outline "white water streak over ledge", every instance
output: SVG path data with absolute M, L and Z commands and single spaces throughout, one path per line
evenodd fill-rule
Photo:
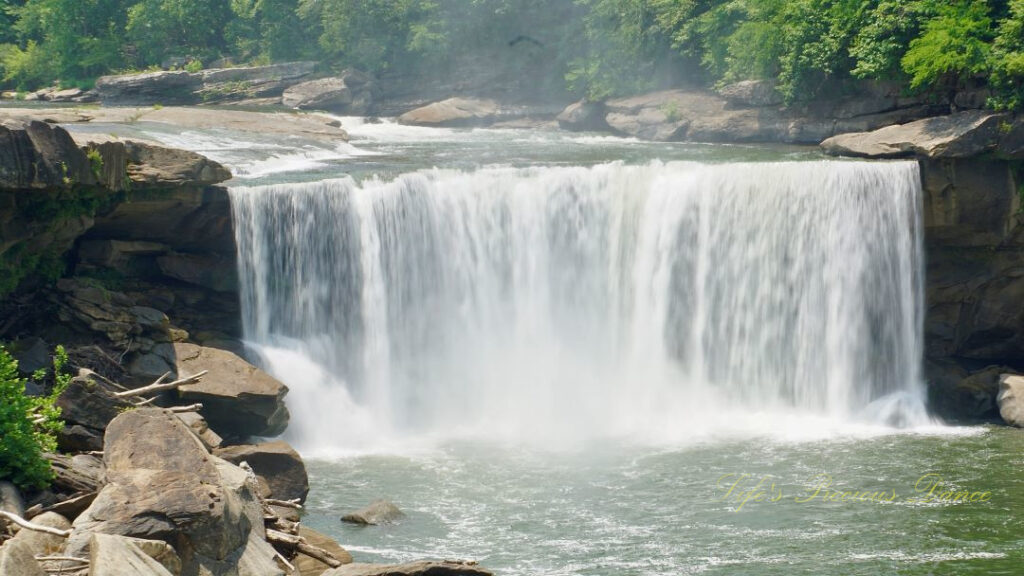
M 920 185 L 917 164 L 820 161 L 795 163 L 602 165 L 594 167 L 417 171 L 389 182 L 344 180 L 231 189 L 238 244 L 246 338 L 261 350 L 268 368 L 291 387 L 292 437 L 305 450 L 367 446 L 386 438 L 408 438 L 420 435 L 486 437 L 553 445 L 601 437 L 688 438 L 718 429 L 786 426 L 791 417 L 810 417 L 815 424 L 870 419 L 902 424 L 921 424 L 922 272 Z

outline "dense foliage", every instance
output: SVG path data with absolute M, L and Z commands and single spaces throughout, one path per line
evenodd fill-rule
M 747 79 L 773 79 L 789 102 L 805 100 L 851 79 L 871 79 L 895 82 L 909 90 L 948 92 L 969 83 L 991 83 L 997 106 L 1020 107 L 1024 69 L 1024 0 L 0 0 L 0 67 L 5 85 L 28 89 L 59 79 L 62 84 L 85 84 L 99 74 L 161 66 L 208 66 L 214 62 L 254 63 L 313 58 L 332 68 L 356 67 L 379 74 L 392 71 L 417 72 L 424 76 L 502 70 L 512 75 L 529 73 L 535 83 L 597 99 L 661 86 L 688 83 L 705 85 Z
M 17 363 L 4 348 L 0 347 L 0 479 L 9 480 L 21 488 L 42 488 L 48 485 L 52 477 L 52 471 L 48 461 L 42 457 L 42 452 L 53 452 L 56 448 L 55 434 L 64 426 L 60 420 L 60 409 L 55 406 L 56 397 L 67 387 L 71 377 L 65 371 L 68 359 L 63 347 L 58 346 L 53 357 L 53 373 L 42 370 L 32 376 L 39 383 L 49 378 L 50 393 L 42 396 L 26 396 L 25 391 L 25 380 L 19 376 Z

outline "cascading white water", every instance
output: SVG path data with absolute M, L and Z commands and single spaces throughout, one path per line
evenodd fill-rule
M 916 163 L 819 162 L 703 165 L 690 163 L 482 169 L 472 172 L 436 170 L 406 174 L 392 181 L 329 180 L 318 183 L 236 188 L 231 191 L 239 253 L 245 331 L 271 371 L 291 386 L 292 436 L 305 447 L 353 446 L 384 436 L 468 434 L 553 441 L 604 436 L 682 434 L 697 428 L 734 426 L 755 413 L 810 414 L 843 421 L 874 412 L 887 419 L 908 418 L 919 393 L 922 307 L 920 185 Z M 879 398 L 900 399 L 879 407 Z

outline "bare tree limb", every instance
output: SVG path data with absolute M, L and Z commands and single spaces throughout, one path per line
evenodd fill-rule
M 178 388 L 180 386 L 190 384 L 198 381 L 209 372 L 204 370 L 192 376 L 167 383 L 152 384 L 144 387 L 123 392 L 115 393 L 115 397 L 122 398 L 131 397 L 150 394 Z
M 272 506 L 284 507 L 285 508 L 290 508 L 298 510 L 302 510 L 303 506 L 300 504 L 298 499 L 288 500 L 283 500 L 269 499 L 269 498 L 263 500 L 265 504 Z
M 6 511 L 0 510 L 0 517 L 6 518 L 21 527 L 33 531 L 46 533 L 66 538 L 71 534 L 71 530 L 63 530 L 46 526 L 35 524 L 24 519 L 17 515 Z
M 168 408 L 169 412 L 175 413 L 198 412 L 203 408 L 203 404 L 199 403 L 186 406 L 176 406 Z

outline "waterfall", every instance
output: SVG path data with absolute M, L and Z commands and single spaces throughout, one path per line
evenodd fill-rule
M 906 407 L 919 399 L 922 346 L 922 260 L 919 174 L 915 163 L 819 162 L 735 164 L 653 163 L 636 167 L 617 163 L 586 167 L 485 168 L 470 172 L 433 170 L 405 174 L 393 180 L 336 180 L 232 189 L 246 339 L 260 350 L 266 367 L 291 387 L 292 434 L 300 445 L 319 447 L 364 442 L 375 438 L 459 434 L 543 440 L 646 434 L 737 424 L 750 414 L 780 413 L 849 421 L 870 414 L 890 419 L 909 418 Z

